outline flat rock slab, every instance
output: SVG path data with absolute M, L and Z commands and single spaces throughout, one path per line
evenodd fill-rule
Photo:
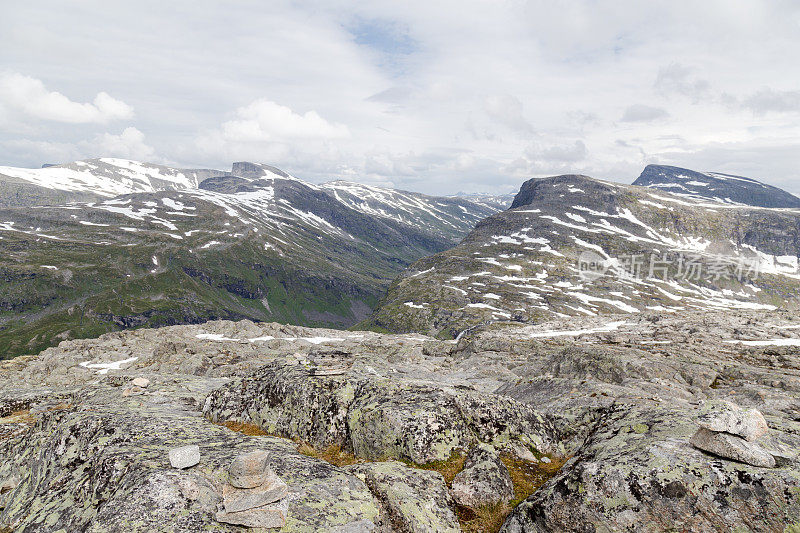
M 287 499 L 277 503 L 273 503 L 260 507 L 238 512 L 229 512 L 223 511 L 217 512 L 216 517 L 217 521 L 224 523 L 252 528 L 281 528 L 285 526 L 287 517 L 288 503 Z
M 745 410 L 730 402 L 724 401 L 713 401 L 706 405 L 703 413 L 696 420 L 697 424 L 702 428 L 715 432 L 724 432 L 742 437 L 749 441 L 755 440 L 768 432 L 768 425 L 762 414 L 756 409 Z
M 754 466 L 772 468 L 776 466 L 775 458 L 759 445 L 732 434 L 719 432 L 714 432 L 701 427 L 692 438 L 691 442 L 697 448 L 719 456 L 749 464 Z
M 190 445 L 182 447 L 171 449 L 168 454 L 170 463 L 173 468 L 184 469 L 197 465 L 200 461 L 200 450 L 198 445 Z
M 246 489 L 237 488 L 230 485 L 225 485 L 222 490 L 224 507 L 226 512 L 231 513 L 239 512 L 263 506 L 275 502 L 284 498 L 288 495 L 288 486 L 276 475 L 273 472 L 266 483 L 257 487 Z

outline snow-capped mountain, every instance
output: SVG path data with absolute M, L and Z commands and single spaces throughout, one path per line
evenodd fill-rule
M 510 209 L 483 220 L 458 247 L 416 262 L 395 282 L 368 324 L 390 330 L 454 335 L 468 327 L 487 322 L 509 320 L 531 322 L 562 316 L 636 313 L 650 310 L 671 313 L 692 309 L 773 309 L 800 305 L 800 209 L 763 208 L 685 194 L 674 194 L 666 189 L 617 184 L 574 175 L 529 180 L 521 188 Z
M 160 176 L 172 176 L 172 181 L 152 176 L 152 166 L 127 164 L 127 168 L 145 168 L 146 174 L 132 178 L 124 186 L 161 186 L 164 190 L 126 194 L 89 202 L 0 209 L 0 268 L 8 285 L 0 294 L 0 353 L 12 355 L 36 350 L 66 338 L 79 338 L 119 328 L 199 322 L 214 318 L 249 319 L 308 325 L 347 327 L 367 316 L 391 281 L 412 261 L 457 245 L 475 223 L 497 210 L 462 199 L 443 198 L 344 183 L 309 184 L 271 166 L 240 162 L 229 173 L 218 171 L 194 185 L 203 175 L 161 171 Z M 107 175 L 103 169 L 93 182 L 90 168 L 79 166 L 90 173 L 83 182 L 94 184 Z
M 658 165 L 648 165 L 633 185 L 651 187 L 675 194 L 707 199 L 730 204 L 741 204 L 759 207 L 782 208 L 800 208 L 800 198 L 776 187 L 765 184 L 750 178 L 714 172 L 700 172 L 677 167 Z
M 39 199 L 50 200 L 41 203 L 56 204 L 60 194 L 68 194 L 70 199 L 89 200 L 140 192 L 155 192 L 165 190 L 182 190 L 195 188 L 206 178 L 220 173 L 219 171 L 200 169 L 180 169 L 130 160 L 110 158 L 100 158 L 34 169 L 11 167 L 0 167 L 0 186 L 10 189 L 14 184 L 29 196 L 21 197 L 14 202 L 0 200 L 0 206 L 37 205 Z

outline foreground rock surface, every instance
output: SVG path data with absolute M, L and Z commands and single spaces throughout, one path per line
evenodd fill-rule
M 478 446 L 469 456 L 462 471 L 457 474 L 453 480 L 451 487 L 454 498 L 461 505 L 474 508 L 506 503 L 512 499 L 514 495 L 512 480 L 508 470 L 493 447 L 485 446 Z
M 39 355 L 0 363 L 0 525 L 16 532 L 57 532 L 244 531 L 247 524 L 277 524 L 284 519 L 283 531 L 456 531 L 464 526 L 452 494 L 462 481 L 475 493 L 491 476 L 469 462 L 450 487 L 440 475 L 415 466 L 449 457 L 451 452 L 491 446 L 519 454 L 568 456 L 568 462 L 506 517 L 503 531 L 782 531 L 800 521 L 800 356 L 800 324 L 790 313 L 741 312 L 713 315 L 631 315 L 609 318 L 566 319 L 536 326 L 491 325 L 451 342 L 424 337 L 309 329 L 268 324 L 222 322 L 111 334 L 89 341 L 68 341 Z M 699 428 L 763 450 L 761 467 L 695 447 L 699 423 L 718 429 Z M 298 452 L 298 440 L 323 447 L 336 444 L 362 463 L 342 468 Z M 232 487 L 230 467 L 236 458 L 260 450 L 268 460 L 247 462 L 243 475 L 264 474 L 252 488 Z M 201 462 L 184 471 L 171 467 L 168 451 L 193 444 L 202 451 Z M 120 393 L 138 376 L 151 381 L 138 395 L 124 396 Z M 706 416 L 717 402 L 735 403 L 734 416 Z M 266 494 L 252 499 L 231 489 Z M 285 489 L 263 468 L 266 463 Z M 608 319 L 617 324 L 609 335 Z

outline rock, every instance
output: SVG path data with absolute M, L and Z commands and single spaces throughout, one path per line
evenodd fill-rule
M 144 394 L 144 390 L 140 387 L 136 386 L 131 386 L 133 387 L 128 387 L 123 390 L 122 395 L 123 397 L 127 397 L 140 395 Z
M 231 485 L 236 488 L 247 489 L 258 487 L 264 484 L 276 475 L 269 468 L 268 464 L 269 456 L 268 452 L 261 450 L 256 450 L 249 453 L 237 456 L 232 462 L 229 468 L 229 480 Z
M 617 405 L 603 413 L 595 430 L 554 477 L 512 511 L 501 530 L 505 533 L 544 533 L 554 531 L 598 532 L 623 531 L 659 532 L 676 530 L 709 533 L 724 531 L 784 531 L 787 525 L 800 520 L 800 503 L 795 494 L 800 487 L 800 475 L 797 468 L 762 468 L 736 461 L 722 460 L 692 446 L 689 441 L 697 429 L 694 411 L 674 406 L 649 406 L 626 403 Z M 645 433 L 635 430 L 645 426 L 649 428 Z M 738 436 L 741 443 L 752 444 Z
M 197 465 L 200 461 L 200 450 L 198 445 L 189 445 L 178 448 L 171 449 L 169 452 L 169 458 L 171 466 L 178 469 L 185 469 Z
M 769 453 L 757 444 L 746 440 L 741 437 L 729 433 L 717 432 L 701 427 L 692 438 L 691 442 L 695 447 L 727 459 L 731 459 L 756 466 L 772 468 L 776 466 L 775 458 Z
M 514 495 L 513 484 L 508 469 L 500 459 L 494 448 L 485 445 L 476 447 L 469 455 L 462 471 L 456 475 L 451 484 L 451 492 L 458 503 L 464 506 L 475 508 L 487 505 L 493 505 L 510 501 Z
M 134 378 L 131 382 L 131 385 L 137 387 L 144 389 L 148 387 L 150 383 L 150 380 L 146 378 L 140 377 L 136 377 L 138 378 Z
M 0 494 L 3 494 L 12 490 L 18 486 L 20 482 L 20 479 L 18 475 L 12 475 L 5 479 L 0 484 Z
M 769 428 L 766 421 L 761 413 L 755 409 L 744 410 L 735 404 L 725 401 L 713 401 L 704 406 L 704 413 L 696 419 L 697 424 L 702 428 L 715 432 L 724 432 L 740 436 L 749 441 L 753 441 L 767 432 Z
M 558 446 L 553 422 L 528 405 L 506 397 L 473 390 L 443 386 L 435 382 L 416 383 L 381 377 L 369 372 L 359 375 L 311 377 L 301 365 L 287 365 L 277 362 L 266 365 L 237 381 L 216 390 L 207 397 L 203 409 L 205 415 L 215 421 L 248 420 L 272 433 L 308 442 L 320 448 L 336 444 L 366 459 L 403 459 L 419 464 L 447 460 L 456 449 L 467 449 L 479 442 L 503 444 L 513 437 L 523 436 L 542 451 L 555 451 Z
M 224 510 L 228 513 L 240 512 L 273 503 L 284 498 L 288 495 L 288 486 L 276 475 L 270 471 L 267 481 L 262 485 L 254 488 L 246 489 L 237 488 L 230 485 L 225 485 L 222 489 Z
M 518 443 L 513 443 L 510 447 L 510 451 L 517 457 L 522 460 L 534 463 L 538 462 L 538 460 L 531 450 L 524 446 Z
M 283 501 L 239 512 L 234 512 L 220 511 L 216 513 L 216 520 L 223 523 L 238 525 L 250 528 L 283 528 L 286 522 L 288 507 L 288 499 Z
M 347 468 L 363 478 L 370 489 L 380 501 L 384 511 L 389 516 L 391 524 L 396 524 L 400 530 L 415 533 L 433 532 L 442 533 L 455 533 L 461 531 L 457 518 L 453 510 L 454 502 L 441 475 L 436 472 L 410 468 L 399 462 L 388 462 L 365 463 L 352 466 Z

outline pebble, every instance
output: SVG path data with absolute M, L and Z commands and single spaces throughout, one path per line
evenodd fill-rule
M 200 461 L 200 450 L 198 445 L 189 445 L 183 447 L 171 449 L 169 452 L 169 460 L 172 467 L 179 469 L 185 469 L 197 465 Z

